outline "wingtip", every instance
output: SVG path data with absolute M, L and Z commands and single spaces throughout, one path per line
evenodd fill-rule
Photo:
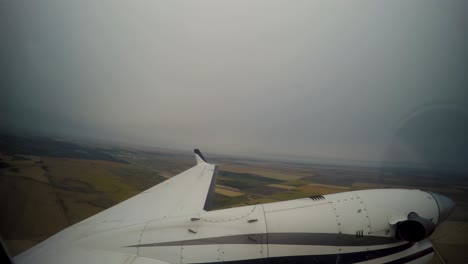
M 199 149 L 194 149 L 195 156 L 197 161 L 197 164 L 204 163 L 208 163 Z

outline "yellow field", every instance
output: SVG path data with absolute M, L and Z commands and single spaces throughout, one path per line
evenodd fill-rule
M 240 192 L 241 191 L 237 188 L 227 186 L 218 184 L 216 186 L 223 189 L 231 190 L 236 192 Z
M 222 188 L 221 189 L 218 185 L 215 189 L 215 192 L 229 197 L 234 197 L 244 195 L 244 193 L 231 190 Z
M 293 186 L 279 184 L 272 184 L 268 185 L 268 186 L 276 188 L 288 190 L 291 190 L 297 187 Z

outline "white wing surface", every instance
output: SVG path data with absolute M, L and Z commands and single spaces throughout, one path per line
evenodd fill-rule
M 85 220 L 62 231 L 14 258 L 14 263 L 80 263 L 129 264 L 149 263 L 159 264 L 164 263 L 157 260 L 140 258 L 136 247 L 127 247 L 127 245 L 138 245 L 142 235 L 148 223 L 152 221 L 157 221 L 168 217 L 183 216 L 193 216 L 209 209 L 216 182 L 216 166 L 206 162 L 200 151 L 196 149 L 195 153 L 197 165 L 121 203 Z
M 208 163 L 196 148 L 195 153 L 197 165 L 123 202 L 100 213 L 84 221 L 87 222 L 121 222 L 125 224 L 155 220 L 168 217 L 187 215 L 201 212 L 209 208 L 215 186 L 216 176 L 216 166 Z

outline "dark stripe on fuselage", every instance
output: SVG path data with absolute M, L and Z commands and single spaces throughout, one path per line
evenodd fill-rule
M 376 245 L 391 244 L 399 241 L 395 239 L 390 237 L 368 236 L 358 237 L 354 234 L 335 234 L 317 233 L 313 234 L 307 233 L 268 233 L 268 244 L 275 244 L 298 245 L 313 245 L 336 246 L 367 246 Z
M 348 253 L 338 254 L 318 255 L 296 256 L 290 256 L 274 257 L 258 259 L 238 260 L 234 261 L 214 262 L 208 264 L 283 264 L 287 263 L 296 264 L 313 264 L 342 263 L 340 264 L 349 263 L 353 263 L 366 261 L 384 257 L 403 251 L 409 248 L 414 244 L 410 243 L 407 243 L 402 245 L 394 247 L 376 250 Z M 203 264 L 201 263 L 195 263 L 198 264 Z
M 392 261 L 384 263 L 387 264 L 402 264 L 418 259 L 423 257 L 435 251 L 433 249 L 432 247 L 426 249 L 408 256 Z
M 210 244 L 254 244 L 265 243 L 272 244 L 295 245 L 312 245 L 335 246 L 367 246 L 389 244 L 399 242 L 395 239 L 390 237 L 371 236 L 357 237 L 353 234 L 341 234 L 319 233 L 271 233 L 267 234 L 250 234 L 226 236 L 188 240 L 174 241 L 170 242 L 148 243 L 137 245 L 132 245 L 128 247 L 144 247 L 167 246 L 209 245 Z

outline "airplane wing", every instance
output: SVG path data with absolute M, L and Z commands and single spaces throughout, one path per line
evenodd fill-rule
M 210 209 L 216 182 L 217 166 L 212 164 L 207 163 L 201 152 L 197 149 L 194 149 L 197 165 L 133 197 L 86 220 L 82 223 L 94 222 L 121 222 L 125 224 L 150 220 L 155 220 L 168 217 L 194 214 Z
M 143 192 L 94 216 L 72 226 L 60 232 L 32 248 L 22 253 L 13 259 L 15 263 L 85 263 L 140 264 L 164 264 L 162 261 L 146 259 L 139 257 L 135 248 L 121 246 L 138 244 L 146 226 L 151 221 L 155 221 L 169 217 L 188 215 L 192 216 L 210 209 L 216 183 L 217 166 L 207 163 L 200 150 L 194 149 L 197 165 Z

